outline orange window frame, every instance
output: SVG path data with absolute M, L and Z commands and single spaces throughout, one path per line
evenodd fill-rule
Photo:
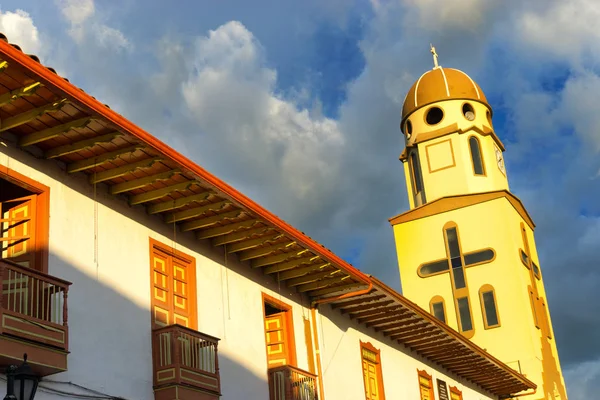
M 382 366 L 381 363 L 380 350 L 376 348 L 369 342 L 365 342 L 359 341 L 360 343 L 361 367 L 362 367 L 362 363 L 365 359 L 363 355 L 363 348 L 375 354 L 376 356 L 376 365 L 377 381 L 379 392 L 379 396 L 381 400 L 385 400 L 385 392 L 383 382 Z M 363 374 L 363 380 L 364 384 L 365 392 L 367 391 L 368 383 L 365 379 L 364 372 Z M 366 360 L 369 361 L 373 360 Z
M 48 257 L 49 251 L 48 247 L 49 239 L 49 206 L 50 188 L 5 166 L 0 164 L 0 178 L 10 182 L 36 194 L 36 203 L 35 234 L 34 249 L 35 253 L 34 260 L 34 269 L 44 273 L 48 273 Z
M 197 311 L 196 274 L 196 262 L 195 258 L 161 242 L 152 238 L 149 238 L 149 260 L 151 307 L 150 313 L 151 319 L 151 326 L 154 327 L 154 297 L 153 290 L 154 286 L 153 275 L 153 264 L 152 262 L 154 250 L 160 251 L 171 257 L 179 260 L 188 265 L 189 279 L 187 283 L 189 291 L 188 301 L 189 305 L 190 322 L 189 328 L 197 330 L 197 322 L 198 318 Z
M 417 369 L 418 379 L 419 392 L 421 400 L 434 400 L 434 393 L 432 375 L 429 375 L 425 370 L 421 370 Z M 423 394 L 423 389 L 426 389 L 427 396 Z M 423 383 L 427 381 L 427 385 Z
M 451 386 L 449 389 L 450 391 L 450 400 L 463 400 L 462 393 L 462 391 L 461 391 L 456 387 Z
M 264 306 L 265 303 L 270 304 L 284 311 L 286 320 L 286 339 L 289 344 L 289 366 L 297 366 L 296 344 L 294 330 L 292 306 L 274 297 L 262 292 L 263 327 L 265 334 L 265 354 L 268 361 L 268 354 L 265 322 L 267 317 Z M 267 362 L 267 369 L 269 368 Z

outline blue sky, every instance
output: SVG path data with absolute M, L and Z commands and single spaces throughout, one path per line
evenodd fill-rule
M 435 43 L 443 66 L 463 69 L 480 84 L 494 110 L 494 127 L 507 148 L 505 157 L 512 192 L 521 198 L 537 223 L 536 238 L 561 359 L 571 399 L 591 398 L 600 388 L 600 319 L 597 306 L 600 302 L 600 201 L 600 112 L 600 33 L 596 27 L 600 16 L 600 4 L 595 0 L 532 0 L 527 2 L 479 0 L 416 0 L 244 1 L 178 1 L 176 8 L 168 2 L 133 0 L 72 0 L 42 1 L 0 1 L 0 31 L 90 93 L 338 253 L 365 272 L 376 274 L 395 288 L 400 288 L 391 229 L 386 219 L 408 209 L 403 172 L 398 158 L 404 143 L 398 127 L 403 96 L 418 76 L 432 65 L 429 43 Z

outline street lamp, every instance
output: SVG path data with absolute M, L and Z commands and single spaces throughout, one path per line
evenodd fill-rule
M 27 354 L 24 354 L 24 360 L 21 366 L 10 365 L 7 369 L 6 376 L 7 374 L 7 393 L 3 400 L 33 400 L 37 389 L 39 379 L 33 372 L 27 361 Z

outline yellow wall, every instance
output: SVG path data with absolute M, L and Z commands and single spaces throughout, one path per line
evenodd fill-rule
M 450 100 L 432 104 L 416 111 L 408 118 L 412 125 L 412 134 L 408 140 L 406 145 L 411 146 L 418 142 L 409 152 L 417 150 L 425 191 L 426 201 L 429 202 L 442 197 L 451 195 L 508 189 L 508 181 L 505 173 L 501 171 L 498 165 L 494 148 L 502 149 L 502 145 L 491 135 L 483 135 L 474 129 L 490 132 L 492 128 L 487 116 L 488 109 L 485 105 L 475 102 L 469 102 L 475 111 L 475 118 L 472 122 L 465 118 L 462 111 L 462 107 L 465 101 L 459 100 Z M 474 175 L 469 144 L 469 138 L 474 135 L 480 143 L 485 175 Z M 428 125 L 425 121 L 425 115 L 431 106 L 440 107 L 444 112 L 444 119 L 436 125 Z M 412 184 L 412 175 L 405 161 L 405 170 L 409 192 L 414 195 Z M 435 138 L 427 139 L 440 131 L 444 131 L 445 135 Z M 414 199 L 411 199 L 411 209 L 415 206 Z
M 555 358 L 555 367 L 560 371 L 554 338 L 546 341 L 548 349 L 542 351 L 542 332 L 535 327 L 527 288 L 530 283 L 529 270 L 520 262 L 519 249 L 524 247 L 520 230 L 523 219 L 505 197 L 395 225 L 394 230 L 403 294 L 428 311 L 432 296 L 441 295 L 445 300 L 447 324 L 458 331 L 458 326 L 450 275 L 446 273 L 425 278 L 418 276 L 417 269 L 423 263 L 445 258 L 446 252 L 443 228 L 449 221 L 457 224 L 462 253 L 466 253 L 490 247 L 495 251 L 495 259 L 490 263 L 466 268 L 465 272 L 474 328 L 473 341 L 493 355 L 524 374 L 540 386 L 544 387 L 542 358 Z M 501 326 L 495 328 L 485 329 L 478 290 L 485 284 L 493 285 Z M 532 259 L 539 266 L 532 231 L 525 223 Z M 546 298 L 542 281 L 537 280 L 539 295 Z M 559 374 L 559 386 L 564 384 Z M 436 207 L 433 203 L 424 207 Z M 551 355 L 547 354 L 549 348 Z

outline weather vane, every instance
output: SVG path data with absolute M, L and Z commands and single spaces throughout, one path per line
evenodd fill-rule
M 434 69 L 439 68 L 438 61 L 438 55 L 434 46 L 430 43 L 430 52 L 432 53 L 433 57 L 434 65 Z

